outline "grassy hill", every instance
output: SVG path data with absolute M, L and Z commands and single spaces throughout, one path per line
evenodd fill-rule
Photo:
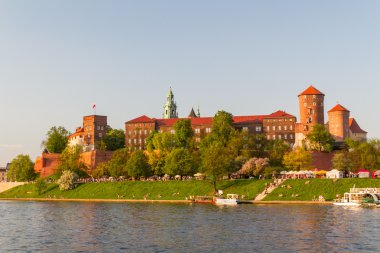
M 92 183 L 81 184 L 75 189 L 67 191 L 60 191 L 57 184 L 49 184 L 46 190 L 39 196 L 33 184 L 27 184 L 13 188 L 0 194 L 0 198 L 49 198 L 82 199 L 135 199 L 142 200 L 146 195 L 148 200 L 185 200 L 189 195 L 198 196 L 211 196 L 213 192 L 212 182 L 208 181 L 195 181 L 166 181 L 146 182 L 138 181 L 114 182 Z M 263 191 L 266 183 L 270 182 L 270 180 L 228 180 L 217 183 L 218 189 L 222 189 L 226 193 L 235 193 L 241 195 L 245 195 L 247 199 L 253 199 L 258 194 Z
M 367 179 L 351 178 L 349 179 L 340 179 L 336 180 L 330 179 L 318 179 L 288 180 L 283 183 L 284 189 L 280 186 L 267 196 L 264 201 L 276 200 L 280 200 L 293 201 L 291 200 L 311 201 L 315 197 L 322 195 L 326 201 L 331 201 L 336 198 L 337 193 L 338 194 L 342 195 L 355 185 L 356 188 L 367 188 L 373 187 L 380 188 L 380 179 Z

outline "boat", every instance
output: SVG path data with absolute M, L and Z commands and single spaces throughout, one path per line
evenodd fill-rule
M 345 193 L 344 194 L 343 198 L 339 198 L 335 200 L 334 200 L 333 204 L 337 206 L 360 206 L 370 204 L 379 205 L 380 203 L 380 188 L 358 188 L 352 187 L 354 188 L 350 188 L 350 191 Z
M 239 204 L 238 194 L 227 194 L 226 198 L 218 197 L 214 199 L 215 206 L 216 205 L 222 205 L 220 206 L 226 205 L 233 206 Z

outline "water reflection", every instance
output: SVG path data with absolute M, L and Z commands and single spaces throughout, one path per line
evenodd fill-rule
M 196 205 L 101 203 L 57 203 L 35 202 L 5 202 L 0 202 L 1 222 L 0 247 L 2 251 L 76 252 L 269 252 L 377 252 L 380 245 L 376 240 L 380 228 L 376 221 L 380 211 L 376 209 L 348 209 L 330 206 L 298 205 L 241 205 L 231 208 L 220 208 L 209 205 Z

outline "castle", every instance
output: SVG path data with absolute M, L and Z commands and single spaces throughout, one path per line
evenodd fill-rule
M 366 140 L 368 133 L 362 130 L 354 118 L 350 118 L 350 112 L 340 104 L 328 111 L 328 117 L 329 121 L 325 124 L 324 115 L 324 99 L 325 95 L 314 87 L 311 86 L 298 95 L 300 115 L 300 120 L 298 123 L 296 117 L 281 110 L 265 115 L 234 116 L 233 121 L 234 127 L 239 130 L 246 131 L 252 134 L 264 134 L 268 140 L 283 140 L 292 146 L 298 147 L 303 145 L 307 134 L 312 130 L 314 125 L 318 124 L 325 125 L 336 142 L 342 142 L 347 138 L 351 138 L 355 140 Z M 164 117 L 161 119 L 151 118 L 145 115 L 139 117 L 125 122 L 125 146 L 130 149 L 145 149 L 146 145 L 146 140 L 149 135 L 153 131 L 174 133 L 173 125 L 180 119 L 176 110 L 177 106 L 174 100 L 174 96 L 171 88 L 170 88 L 164 109 Z M 181 119 L 189 119 L 195 134 L 195 139 L 198 143 L 211 132 L 212 122 L 212 117 L 200 117 L 199 112 L 197 116 L 192 108 L 189 116 Z
M 269 114 L 259 115 L 233 116 L 233 125 L 235 129 L 253 134 L 260 134 L 265 135 L 268 140 L 282 140 L 288 143 L 292 147 L 296 147 L 304 145 L 306 136 L 313 128 L 317 124 L 324 125 L 328 130 L 336 142 L 342 142 L 347 138 L 359 141 L 363 141 L 367 139 L 367 132 L 361 129 L 355 118 L 350 118 L 350 111 L 338 104 L 328 111 L 328 122 L 325 122 L 324 99 L 325 95 L 314 87 L 310 86 L 298 95 L 300 119 L 298 123 L 296 117 L 282 110 L 277 111 Z M 125 147 L 132 151 L 137 149 L 142 150 L 146 148 L 146 140 L 153 131 L 174 133 L 174 124 L 182 118 L 178 118 L 177 107 L 172 89 L 170 87 L 167 97 L 162 118 L 151 118 L 145 115 L 139 117 L 125 122 Z M 113 152 L 97 150 L 97 143 L 106 135 L 107 120 L 107 116 L 93 115 L 83 117 L 83 125 L 77 128 L 75 132 L 69 136 L 69 146 L 80 145 L 84 147 L 84 151 L 81 156 L 81 160 L 89 167 L 89 174 L 96 167 L 99 162 L 103 162 L 109 160 Z M 212 123 L 213 117 L 200 117 L 199 107 L 196 114 L 192 107 L 188 117 L 181 119 L 189 119 L 195 136 L 195 141 L 199 143 L 204 137 L 211 133 Z M 43 176 L 47 176 L 52 175 L 59 162 L 59 154 L 51 154 L 43 153 L 42 156 L 37 158 L 35 165 L 35 170 Z

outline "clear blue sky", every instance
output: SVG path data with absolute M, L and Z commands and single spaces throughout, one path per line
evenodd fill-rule
M 339 102 L 350 110 L 363 129 L 368 131 L 370 137 L 380 137 L 380 118 L 377 110 L 380 106 L 380 1 L 223 1 L 219 0 L 179 1 L 93 1 L 56 1 L 0 0 L 0 109 L 0 167 L 4 165 L 19 153 L 29 154 L 33 160 L 41 151 L 40 143 L 51 126 L 62 126 L 71 131 L 82 124 L 82 116 L 92 114 L 91 103 L 97 103 L 97 114 L 107 115 L 109 123 L 113 128 L 123 128 L 123 123 L 143 114 L 153 117 L 161 117 L 167 91 L 172 86 L 179 109 L 179 116 L 187 116 L 191 108 L 200 105 L 202 116 L 211 116 L 221 108 L 236 115 L 265 114 L 281 109 L 298 116 L 297 95 L 311 84 L 326 94 L 325 101 L 326 111 Z

